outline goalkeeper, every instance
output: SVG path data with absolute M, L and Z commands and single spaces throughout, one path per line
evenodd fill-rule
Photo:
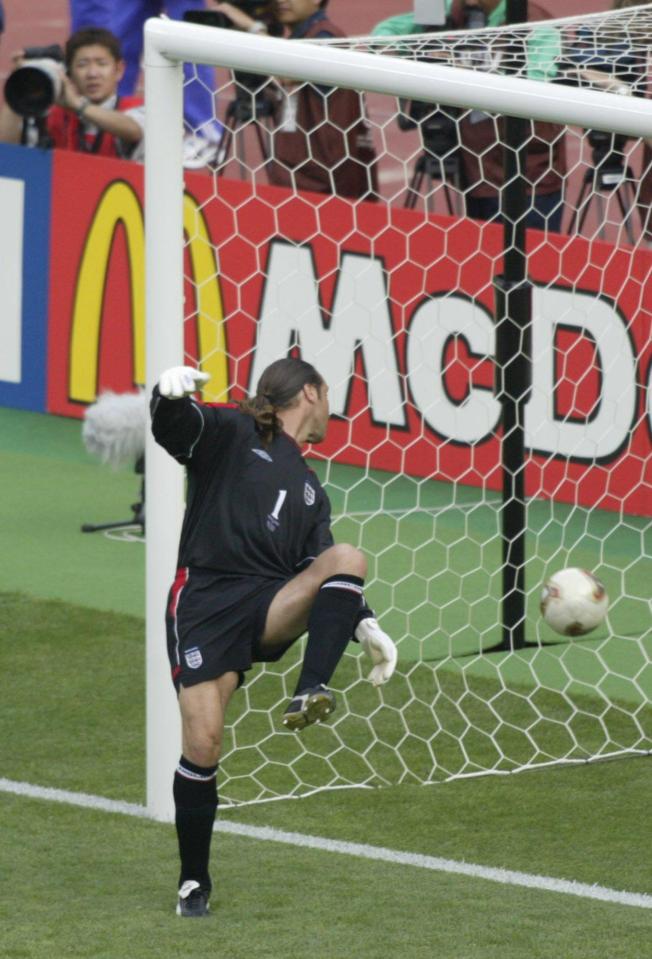
M 335 697 L 328 684 L 349 641 L 355 636 L 374 663 L 369 679 L 377 686 L 390 679 L 396 664 L 396 646 L 380 628 L 362 594 L 367 563 L 361 551 L 347 544 L 334 544 L 330 528 L 330 506 L 327 495 L 301 455 L 300 444 L 323 441 L 329 420 L 328 387 L 314 367 L 301 360 L 289 358 L 276 361 L 263 372 L 254 397 L 239 404 L 204 405 L 191 397 L 208 376 L 188 366 L 165 371 L 154 391 L 151 405 L 153 433 L 157 441 L 188 471 L 187 505 L 181 535 L 177 575 L 170 591 L 166 617 L 168 652 L 182 719 L 182 755 L 173 780 L 177 831 L 181 863 L 177 914 L 190 917 L 207 915 L 211 883 L 208 871 L 210 842 L 217 803 L 216 778 L 227 704 L 254 662 L 276 662 L 307 629 L 309 638 L 294 695 L 282 715 L 285 727 L 296 731 L 327 718 L 335 708 Z

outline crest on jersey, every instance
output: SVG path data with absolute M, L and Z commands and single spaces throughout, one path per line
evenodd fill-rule
M 189 668 L 193 669 L 197 669 L 203 664 L 203 658 L 200 650 L 196 647 L 193 647 L 185 651 L 185 659 Z
M 273 462 L 272 457 L 265 450 L 257 448 L 252 448 L 252 452 L 254 453 L 262 459 L 267 462 Z
M 316 495 L 314 488 L 306 481 L 304 487 L 304 500 L 306 505 L 311 506 L 315 503 Z

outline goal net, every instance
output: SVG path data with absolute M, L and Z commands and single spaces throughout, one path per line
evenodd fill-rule
M 652 11 L 641 8 L 605 15 L 487 30 L 312 42 L 290 41 L 156 20 L 146 26 L 147 159 L 146 176 L 148 383 L 182 359 L 211 373 L 204 401 L 238 400 L 251 392 L 267 363 L 292 352 L 314 363 L 329 384 L 332 415 L 327 442 L 306 452 L 333 502 L 334 537 L 362 548 L 370 561 L 366 597 L 400 651 L 396 675 L 378 690 L 365 680 L 369 665 L 353 643 L 332 679 L 340 704 L 330 723 L 290 735 L 279 724 L 283 707 L 294 687 L 303 647 L 301 642 L 278 664 L 255 667 L 231 704 L 221 765 L 221 794 L 226 802 L 259 801 L 329 788 L 437 781 L 647 751 L 652 747 L 652 532 L 650 275 L 652 258 L 646 239 L 652 106 L 645 98 Z M 170 817 L 169 774 L 179 756 L 178 722 L 163 640 L 165 596 L 173 577 L 183 499 L 183 472 L 151 442 L 147 450 L 148 804 L 155 816 Z M 226 130 L 216 168 L 181 181 L 182 61 L 216 66 L 215 105 Z M 593 570 L 611 596 L 608 617 L 593 633 L 573 640 L 551 632 L 538 613 L 542 584 L 551 572 L 571 566 Z M 500 283 L 514 264 L 524 267 L 524 297 L 499 296 Z M 505 635 L 505 564 L 514 569 L 515 627 Z M 503 449 L 512 434 L 521 439 L 521 461 L 505 464 Z M 511 354 L 500 343 L 503 323 L 517 335 Z M 517 529 L 504 523 L 516 503 Z M 505 419 L 511 396 L 515 420 Z

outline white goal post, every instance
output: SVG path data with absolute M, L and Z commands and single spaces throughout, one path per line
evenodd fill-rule
M 151 391 L 163 369 L 183 363 L 183 317 L 184 313 L 182 136 L 183 62 L 200 63 L 259 74 L 392 95 L 397 97 L 603 130 L 633 137 L 652 137 L 652 102 L 495 74 L 479 74 L 475 71 L 353 51 L 157 19 L 151 19 L 145 26 L 146 151 L 145 174 L 147 391 Z M 153 817 L 167 822 L 173 818 L 171 776 L 179 754 L 179 719 L 165 651 L 164 629 L 166 596 L 173 577 L 183 509 L 183 470 L 149 436 L 146 449 L 146 487 L 147 521 L 146 571 L 147 807 Z

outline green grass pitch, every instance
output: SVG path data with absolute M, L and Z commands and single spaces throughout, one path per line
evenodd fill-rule
M 329 475 L 338 536 L 359 543 L 374 558 L 372 600 L 401 645 L 401 678 L 379 693 L 356 682 L 363 664 L 349 655 L 335 678 L 351 710 L 334 727 L 309 730 L 307 754 L 278 729 L 277 703 L 292 675 L 256 674 L 237 703 L 254 707 L 247 717 L 234 712 L 238 748 L 225 775 L 234 799 L 251 798 L 248 780 L 261 731 L 268 740 L 271 766 L 259 779 L 267 792 L 286 789 L 298 772 L 307 783 L 368 781 L 386 788 L 325 791 L 304 799 L 225 808 L 223 819 L 652 894 L 648 813 L 652 766 L 648 757 L 422 786 L 415 783 L 437 761 L 437 779 L 483 765 L 507 771 L 532 755 L 537 763 L 559 755 L 580 759 L 604 741 L 605 751 L 649 747 L 652 736 L 649 608 L 640 600 L 649 590 L 649 534 L 645 523 L 631 519 L 619 530 L 609 530 L 610 518 L 539 503 L 530 509 L 530 544 L 540 558 L 527 568 L 533 607 L 537 585 L 552 563 L 597 566 L 615 599 L 607 631 L 581 644 L 538 647 L 512 657 L 475 655 L 493 643 L 498 598 L 496 510 L 471 490 L 394 481 L 382 492 L 376 477 L 361 484 L 359 472 L 345 468 Z M 5 884 L 0 906 L 3 923 L 2 959 L 62 956 L 110 959 L 187 956 L 273 957 L 305 951 L 308 943 L 335 957 L 395 955 L 449 959 L 558 959 L 636 959 L 645 955 L 652 929 L 652 911 L 221 834 L 215 835 L 215 916 L 190 936 L 173 914 L 177 854 L 171 826 L 1 794 Z M 81 446 L 78 423 L 1 409 L 0 443 L 5 481 L 1 517 L 6 547 L 0 559 L 0 620 L 4 684 L 1 726 L 2 777 L 138 803 L 144 802 L 144 654 L 142 608 L 143 546 L 79 533 L 81 522 L 119 519 L 137 496 L 138 478 L 128 471 L 115 474 L 89 460 Z M 549 640 L 531 613 L 530 638 Z M 463 629 L 459 607 L 473 610 L 472 629 Z M 619 600 L 625 582 L 630 602 Z

